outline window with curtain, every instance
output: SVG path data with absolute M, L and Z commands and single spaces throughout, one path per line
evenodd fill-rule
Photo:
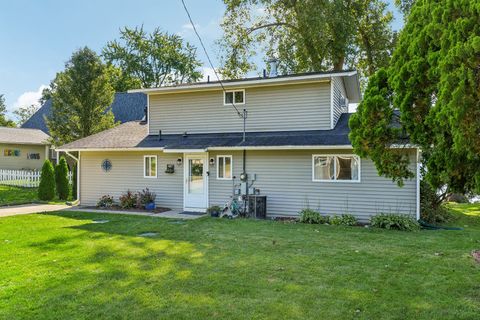
M 217 156 L 217 179 L 230 180 L 232 179 L 232 156 Z
M 147 178 L 156 178 L 157 176 L 157 156 L 149 155 L 148 156 L 144 156 L 144 177 Z
M 354 155 L 313 155 L 313 181 L 360 181 L 360 160 L 358 156 Z

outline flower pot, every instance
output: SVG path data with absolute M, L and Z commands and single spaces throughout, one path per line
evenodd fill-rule
M 156 207 L 155 203 L 153 202 L 149 203 L 148 202 L 145 206 L 145 209 L 148 210 L 154 210 Z

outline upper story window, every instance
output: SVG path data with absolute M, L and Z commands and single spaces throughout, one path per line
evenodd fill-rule
M 144 157 L 144 178 L 156 178 L 157 176 L 157 156 L 155 155 L 147 155 L 145 156 Z
M 333 182 L 337 181 L 350 182 L 360 182 L 360 158 L 355 155 L 313 155 L 312 160 L 312 180 L 316 181 Z
M 245 104 L 245 90 L 231 90 L 233 91 L 228 91 L 224 92 L 224 105 L 229 105 L 233 104 L 238 105 Z
M 231 180 L 232 178 L 232 156 L 226 156 L 221 155 L 217 156 L 217 179 L 222 180 Z

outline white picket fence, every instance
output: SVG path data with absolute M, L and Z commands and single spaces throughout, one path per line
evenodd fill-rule
M 22 187 L 33 188 L 39 186 L 40 182 L 41 171 L 37 170 L 12 170 L 0 169 L 0 185 L 4 185 Z M 68 172 L 68 177 L 71 184 L 72 182 L 72 172 Z

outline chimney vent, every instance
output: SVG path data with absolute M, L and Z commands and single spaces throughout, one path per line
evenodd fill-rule
M 278 65 L 278 60 L 274 58 L 272 60 L 271 58 L 268 62 L 270 66 L 269 78 L 270 77 L 277 77 L 278 75 L 278 69 L 277 71 Z

